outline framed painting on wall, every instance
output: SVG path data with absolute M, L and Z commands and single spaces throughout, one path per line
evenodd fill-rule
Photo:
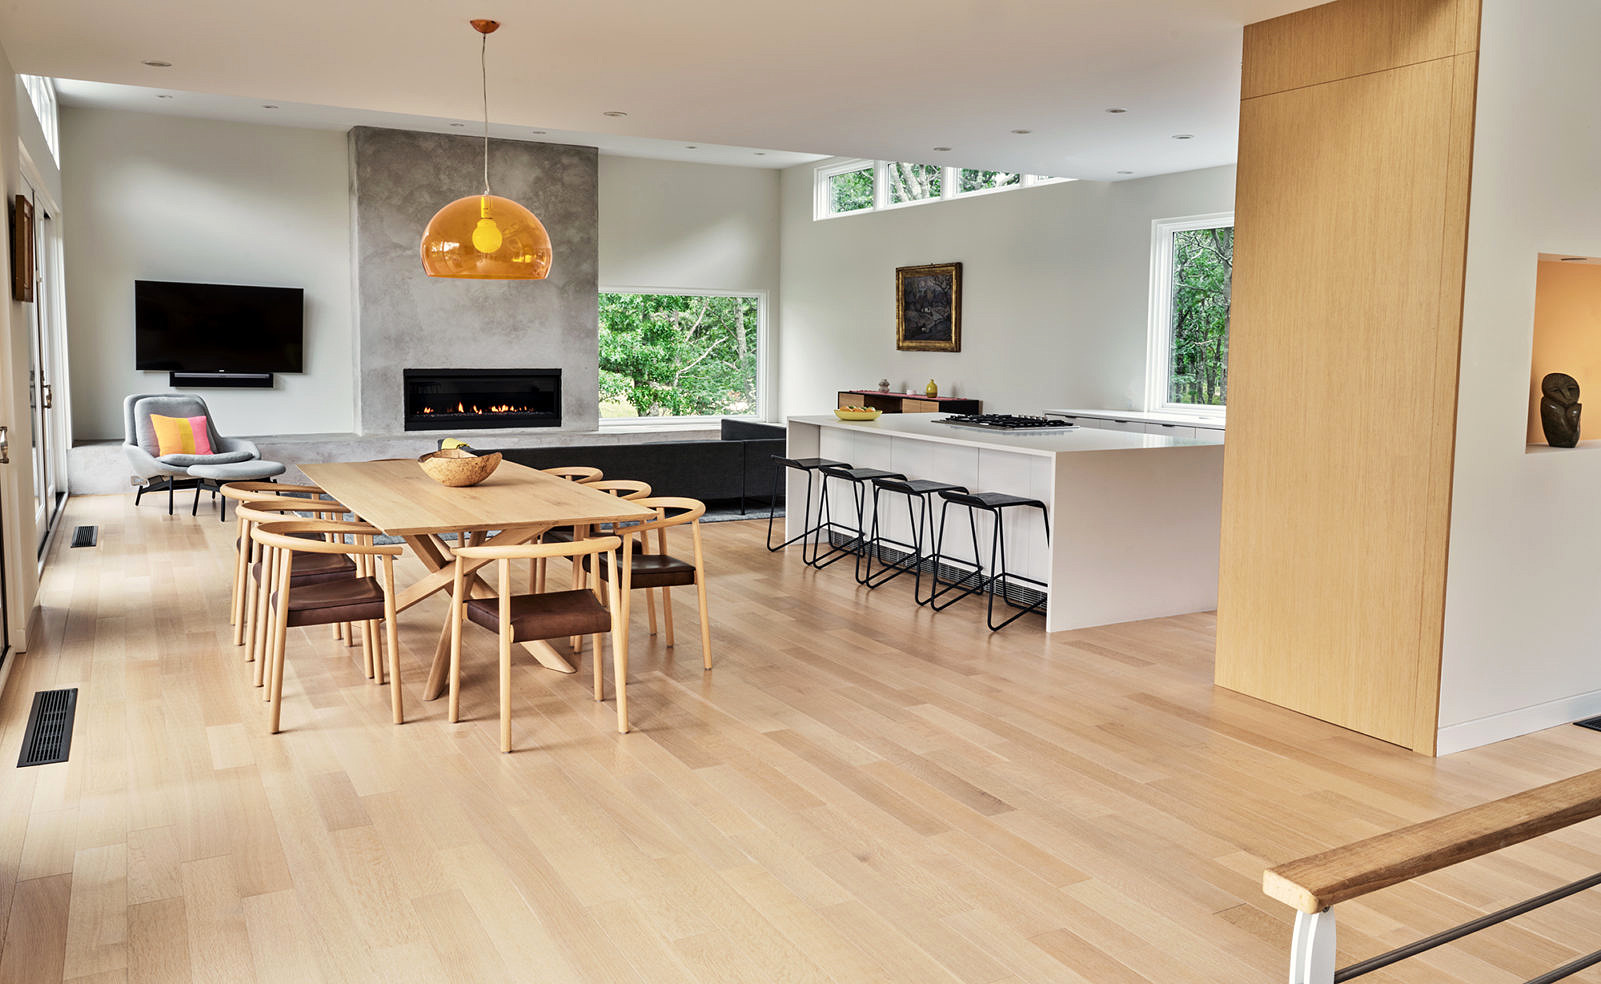
M 959 352 L 961 348 L 960 306 L 961 302 L 961 264 L 957 262 L 896 268 L 896 324 L 897 350 Z
M 12 235 L 11 254 L 13 299 L 22 302 L 32 302 L 34 298 L 35 268 L 34 239 L 34 206 L 30 199 L 22 195 L 16 195 L 14 203 L 11 228 Z

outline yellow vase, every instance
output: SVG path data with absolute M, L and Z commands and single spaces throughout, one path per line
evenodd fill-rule
M 933 379 L 930 379 L 925 389 L 925 395 L 932 398 L 938 396 L 938 389 L 937 385 Z

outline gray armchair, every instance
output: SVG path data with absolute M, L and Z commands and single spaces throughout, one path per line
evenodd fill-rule
M 136 503 L 146 491 L 169 491 L 169 515 L 172 511 L 173 492 L 178 488 L 198 488 L 203 480 L 190 474 L 189 468 L 196 465 L 217 465 L 252 461 L 260 458 L 258 447 L 250 440 L 223 437 L 217 432 L 214 420 L 203 398 L 190 393 L 132 394 L 124 400 L 125 434 L 123 448 L 132 468 L 134 482 L 138 487 Z M 216 453 L 209 455 L 159 455 L 159 447 L 150 418 L 151 414 L 178 417 L 188 417 L 204 414 L 207 418 L 210 444 Z

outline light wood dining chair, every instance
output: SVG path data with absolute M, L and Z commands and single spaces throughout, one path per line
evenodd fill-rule
M 649 484 L 641 481 L 621 479 L 617 480 L 597 480 L 584 483 L 587 487 L 632 501 L 650 496 L 652 490 Z M 573 542 L 578 531 L 573 527 L 554 527 L 539 536 L 539 542 Z M 536 593 L 546 591 L 546 561 L 542 559 L 534 562 L 531 571 L 530 590 Z M 572 566 L 573 579 L 570 583 L 575 588 L 583 586 L 579 579 L 579 561 L 575 556 Z M 652 607 L 652 622 L 654 625 L 654 607 Z
M 287 628 L 343 622 L 365 624 L 377 680 L 383 682 L 382 651 L 377 624 L 381 621 L 386 628 L 393 723 L 403 723 L 403 696 L 400 677 L 393 560 L 405 550 L 401 545 L 378 545 L 372 539 L 379 531 L 364 523 L 300 519 L 257 523 L 251 537 L 268 553 L 273 580 L 264 583 L 262 594 L 266 598 L 272 645 L 264 660 L 269 663 L 267 698 L 270 705 L 270 733 L 279 733 Z M 358 560 L 365 558 L 376 563 L 358 565 L 364 576 L 312 583 L 297 583 L 294 578 L 296 561 L 329 556 L 342 556 Z M 305 539 L 307 533 L 331 539 Z
M 571 481 L 588 484 L 602 480 L 604 476 L 602 469 L 586 466 L 559 466 L 541 469 L 545 473 Z
M 626 549 L 620 552 L 630 557 L 632 570 L 629 586 L 634 590 L 662 588 L 666 643 L 670 648 L 674 643 L 670 587 L 695 585 L 697 592 L 704 669 L 712 669 L 704 556 L 699 522 L 706 506 L 698 500 L 681 497 L 648 497 L 635 500 L 634 504 L 656 510 L 657 518 L 633 525 L 618 527 L 616 531 L 626 540 L 637 537 L 643 541 L 655 534 L 658 551 L 652 554 Z M 667 529 L 680 526 L 689 526 L 692 545 L 692 560 L 686 561 L 673 556 L 668 551 Z M 630 609 L 629 591 L 624 591 L 623 605 L 625 619 Z M 608 564 L 600 564 L 600 577 L 609 578 Z M 592 558 L 584 557 L 583 564 L 586 572 L 593 568 Z
M 303 518 L 297 514 L 308 512 L 316 519 L 328 521 L 341 519 L 347 511 L 341 503 L 285 496 L 239 503 L 236 510 L 248 553 L 243 578 L 243 614 L 235 629 L 235 644 L 246 646 L 245 660 L 256 663 L 254 686 L 264 686 L 264 662 L 257 656 L 265 652 L 269 639 L 266 616 L 268 590 L 264 587 L 273 583 L 272 565 L 276 558 L 267 554 L 251 535 L 257 525 Z M 357 577 L 361 565 L 347 557 L 330 556 L 315 559 L 301 565 L 296 582 L 304 584 Z M 323 534 L 304 532 L 295 535 L 303 539 L 325 539 Z M 349 646 L 354 644 L 354 635 L 345 627 Z
M 608 582 L 603 602 L 598 581 L 594 593 L 583 589 L 511 595 L 510 561 L 581 557 L 587 561 L 599 554 L 615 558 L 622 539 L 612 535 L 564 543 L 467 546 L 456 546 L 452 595 L 448 714 L 451 723 L 459 722 L 462 623 L 468 620 L 498 633 L 499 665 L 500 744 L 502 752 L 511 752 L 511 651 L 516 643 L 592 634 L 594 700 L 603 700 L 601 635 L 611 635 L 619 733 L 629 731 L 626 700 L 627 652 L 626 628 L 617 586 Z M 494 599 L 467 599 L 463 562 L 478 559 L 497 561 L 498 596 Z M 622 564 L 623 591 L 627 589 L 630 565 Z
M 267 481 L 240 481 L 223 484 L 219 490 L 224 497 L 234 501 L 236 505 L 260 501 L 270 501 L 293 495 L 320 499 L 324 495 L 323 490 L 316 486 L 284 484 Z M 244 610 L 245 582 L 253 546 L 249 537 L 248 523 L 236 516 L 237 535 L 235 545 L 237 555 L 233 573 L 229 624 L 236 626 L 235 645 L 243 645 L 242 626 Z

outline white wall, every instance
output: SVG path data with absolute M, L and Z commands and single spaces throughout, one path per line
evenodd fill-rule
M 68 107 L 61 111 L 68 314 L 75 439 L 86 440 L 122 437 L 121 400 L 129 392 L 170 392 L 166 374 L 134 370 L 133 281 L 140 279 L 291 286 L 305 288 L 305 373 L 279 374 L 273 390 L 201 389 L 224 434 L 244 435 L 349 432 L 354 426 L 354 343 L 352 325 L 348 151 L 342 132 L 208 121 Z
M 1601 76 L 1592 41 L 1601 35 L 1601 7 L 1592 0 L 1484 0 L 1464 309 L 1442 671 L 1439 744 L 1441 754 L 1601 713 L 1601 514 L 1594 506 L 1601 491 L 1601 445 L 1525 454 L 1537 252 L 1601 256 L 1601 186 L 1595 166 L 1601 159 L 1601 114 L 1595 103 Z M 1587 435 L 1601 437 L 1601 402 L 1581 422 Z M 1601 397 L 1601 378 L 1578 380 L 1590 403 Z
M 838 390 L 875 386 L 880 377 L 920 392 L 932 376 L 943 395 L 982 398 L 988 411 L 1033 413 L 1048 407 L 1133 409 L 1143 402 L 1152 220 L 1233 210 L 1235 172 L 1232 166 L 1116 183 L 1072 182 L 819 221 L 812 220 L 814 164 L 787 169 L 783 176 L 780 394 L 785 414 L 831 409 Z M 963 263 L 962 353 L 898 352 L 895 347 L 895 267 L 949 261 Z
M 779 170 L 691 164 L 602 155 L 599 159 L 599 282 L 601 287 L 659 287 L 769 291 L 769 304 L 776 304 L 779 278 Z

